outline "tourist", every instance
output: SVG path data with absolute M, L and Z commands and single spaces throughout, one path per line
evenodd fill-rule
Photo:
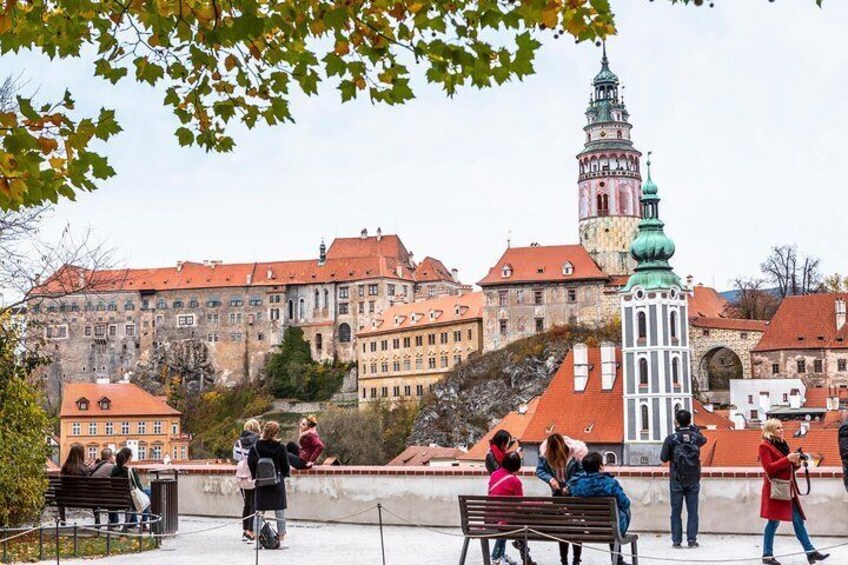
M 91 468 L 91 478 L 107 478 L 111 477 L 111 472 L 115 465 L 115 459 L 114 454 L 111 448 L 105 447 L 100 451 L 100 457 Z M 116 524 L 119 520 L 118 512 L 109 511 L 108 518 L 110 524 Z M 94 508 L 94 513 L 95 525 L 100 525 L 100 512 L 98 508 Z
M 115 465 L 112 469 L 111 473 L 111 477 L 117 477 L 130 479 L 131 484 L 131 488 L 137 488 L 144 492 L 150 498 L 152 489 L 143 487 L 141 480 L 136 470 L 128 467 L 133 457 L 133 451 L 128 447 L 123 447 L 118 452 L 115 458 Z M 125 520 L 126 524 L 134 524 L 138 519 L 138 514 L 142 513 L 142 523 L 146 523 L 150 510 L 149 503 L 148 506 L 140 511 L 134 507 L 127 510 Z
M 515 442 L 509 432 L 505 430 L 498 430 L 494 435 L 490 441 L 490 447 L 485 459 L 485 466 L 490 475 L 502 466 L 502 462 L 510 447 Z
M 80 445 L 73 445 L 70 450 L 60 471 L 61 476 L 79 476 L 86 477 L 90 476 L 91 472 L 90 468 L 85 464 L 84 455 L 84 448 Z M 60 520 L 64 524 L 65 520 L 65 507 L 59 507 Z
M 246 460 L 251 449 L 255 443 L 259 438 L 259 434 L 261 430 L 259 421 L 251 418 L 244 423 L 243 430 L 234 444 L 232 457 L 237 463 L 241 461 Z M 255 534 L 253 528 L 255 508 L 254 492 L 254 488 L 240 488 L 243 501 L 242 521 L 243 529 L 242 541 L 249 543 L 255 541 Z
M 807 559 L 810 564 L 825 560 L 830 554 L 820 554 L 814 547 L 810 539 L 804 523 L 806 517 L 800 504 L 794 470 L 801 465 L 801 452 L 790 452 L 789 446 L 784 439 L 785 432 L 781 421 L 773 418 L 765 422 L 762 435 L 763 441 L 759 447 L 759 458 L 764 471 L 761 504 L 761 517 L 769 521 L 765 526 L 762 563 L 766 565 L 781 565 L 774 557 L 773 547 L 776 531 L 781 521 L 792 522 L 795 535 L 807 555 Z
M 620 484 L 612 475 L 603 472 L 602 455 L 597 452 L 590 452 L 582 460 L 583 473 L 578 474 L 568 482 L 568 492 L 571 497 L 611 497 L 616 499 L 618 507 L 619 530 L 622 535 L 627 532 L 631 520 L 630 501 Z M 617 565 L 626 565 L 623 555 L 618 555 Z
M 838 432 L 838 443 L 843 472 L 843 480 L 846 491 L 848 491 L 848 410 L 842 414 L 842 423 Z
M 536 469 L 536 476 L 550 486 L 553 496 L 567 496 L 567 483 L 578 473 L 582 472 L 582 466 L 577 456 L 579 452 L 582 456 L 588 451 L 584 443 L 577 440 L 568 439 L 575 448 L 571 448 L 565 438 L 561 434 L 553 433 L 541 445 L 539 451 L 539 459 Z M 565 542 L 559 542 L 559 549 L 561 564 L 568 565 L 569 544 Z M 582 556 L 582 545 L 574 543 L 574 556 L 572 565 L 580 565 Z
M 310 415 L 300 420 L 299 427 L 299 433 L 298 442 L 289 442 L 286 447 L 289 457 L 289 461 L 292 467 L 299 470 L 307 469 L 312 467 L 322 453 L 325 446 L 319 437 L 317 429 L 318 421 L 314 415 Z
M 499 467 L 490 475 L 488 491 L 488 496 L 523 496 L 523 486 L 516 474 L 521 469 L 521 455 L 517 452 L 511 452 L 504 455 Z M 492 565 L 516 565 L 516 562 L 506 555 L 506 539 L 496 539 L 492 554 Z M 529 549 L 523 540 L 518 540 L 512 544 L 519 549 L 524 565 L 535 565 L 529 554 Z M 499 525 L 505 523 L 499 521 Z
M 281 427 L 277 422 L 265 422 L 260 439 L 256 441 L 248 456 L 248 462 L 252 477 L 257 479 L 257 468 L 260 459 L 269 459 L 273 461 L 274 469 L 278 477 L 277 485 L 257 486 L 255 490 L 257 514 L 255 518 L 254 532 L 258 535 L 260 531 L 262 513 L 267 510 L 274 510 L 277 527 L 277 533 L 281 549 L 286 549 L 284 542 L 286 531 L 285 510 L 287 506 L 284 479 L 290 475 L 290 466 L 285 448 L 277 438 Z
M 699 526 L 698 509 L 701 473 L 700 456 L 700 449 L 707 441 L 696 426 L 691 425 L 692 416 L 689 411 L 681 409 L 675 413 L 675 432 L 665 439 L 660 455 L 661 461 L 669 463 L 671 515 L 671 531 L 673 548 L 682 548 L 682 508 L 685 500 L 687 515 L 687 541 L 689 549 L 698 547 L 697 537 Z

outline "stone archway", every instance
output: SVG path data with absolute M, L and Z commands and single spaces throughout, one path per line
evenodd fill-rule
M 741 379 L 745 377 L 745 373 L 743 363 L 739 355 L 733 350 L 724 346 L 716 346 L 706 351 L 698 360 L 699 387 L 701 393 L 705 400 L 725 404 L 729 402 L 730 381 L 734 379 Z

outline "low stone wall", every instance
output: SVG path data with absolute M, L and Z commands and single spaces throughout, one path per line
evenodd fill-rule
M 484 470 L 461 468 L 398 467 L 325 467 L 297 473 L 286 481 L 290 516 L 295 519 L 322 521 L 338 520 L 354 523 L 377 523 L 377 510 L 349 518 L 345 518 L 381 503 L 387 511 L 382 515 L 386 524 L 405 524 L 388 511 L 416 523 L 431 526 L 458 526 L 459 516 L 457 497 L 462 494 L 485 495 L 488 476 Z M 759 516 L 762 479 L 758 469 L 731 469 L 713 468 L 704 471 L 701 488 L 700 519 L 701 532 L 708 533 L 757 534 L 762 532 L 763 522 Z M 179 465 L 168 467 L 179 471 L 179 509 L 181 514 L 226 517 L 240 517 L 242 501 L 234 479 L 234 465 L 193 466 Z M 643 532 L 667 532 L 669 527 L 668 470 L 663 468 L 610 468 L 621 481 L 633 504 L 633 530 Z M 813 535 L 845 536 L 848 531 L 848 495 L 843 486 L 841 468 L 822 468 L 811 471 L 812 493 L 802 500 Z M 524 469 L 520 474 L 527 496 L 547 496 L 549 488 L 535 477 L 530 469 Z

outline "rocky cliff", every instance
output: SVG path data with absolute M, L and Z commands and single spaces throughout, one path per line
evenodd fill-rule
M 592 346 L 604 341 L 619 342 L 621 329 L 612 325 L 601 328 L 590 328 L 575 326 L 557 327 L 548 332 L 517 341 L 503 349 L 471 358 L 467 362 L 451 372 L 439 383 L 419 414 L 407 443 L 411 445 L 437 444 L 443 446 L 473 445 L 505 415 L 533 397 L 542 394 L 573 344 L 583 342 Z

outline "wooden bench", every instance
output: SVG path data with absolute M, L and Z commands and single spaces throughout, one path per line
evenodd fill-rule
M 133 508 L 128 479 L 119 477 L 111 478 L 96 478 L 77 476 L 66 476 L 50 475 L 48 479 L 48 488 L 45 494 L 46 505 L 58 507 L 64 521 L 64 508 L 98 509 L 105 511 L 122 511 Z
M 557 541 L 545 536 L 553 536 L 572 543 L 591 544 L 611 544 L 613 553 L 611 561 L 614 565 L 624 545 L 630 544 L 633 565 L 638 565 L 637 534 L 621 534 L 619 530 L 617 504 L 615 498 L 537 497 L 513 497 L 459 496 L 461 526 L 465 538 L 459 565 L 465 565 L 470 539 L 480 539 L 485 565 L 490 565 L 489 539 L 502 538 L 513 540 L 544 541 Z M 535 530 L 526 532 L 524 528 Z

